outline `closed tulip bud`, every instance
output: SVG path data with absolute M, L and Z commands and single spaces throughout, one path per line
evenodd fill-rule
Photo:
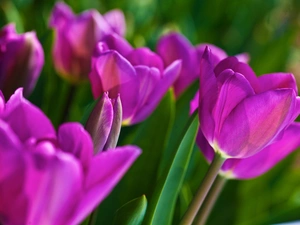
M 0 32 L 0 88 L 7 99 L 16 89 L 23 86 L 25 96 L 29 96 L 34 88 L 43 66 L 44 62 L 44 53 L 41 45 L 36 36 L 35 32 L 27 32 L 23 34 L 17 34 L 15 30 L 15 24 L 9 24 L 3 28 Z
M 52 53 L 55 68 L 62 77 L 73 83 L 78 83 L 88 79 L 88 75 L 91 67 L 91 57 L 97 43 L 110 33 L 118 33 L 123 34 L 125 31 L 125 24 L 124 17 L 121 11 L 116 10 L 111 12 L 107 15 L 102 16 L 97 10 L 88 10 L 83 12 L 77 16 L 72 11 L 66 4 L 60 2 L 55 5 L 50 19 L 49 26 L 55 30 L 55 39 Z
M 121 127 L 122 107 L 119 95 L 116 99 L 111 100 L 108 96 L 108 93 L 105 92 L 101 98 L 98 101 L 92 111 L 86 123 L 85 129 L 90 133 L 94 144 L 94 149 L 95 153 L 100 152 L 107 149 L 116 147 Z

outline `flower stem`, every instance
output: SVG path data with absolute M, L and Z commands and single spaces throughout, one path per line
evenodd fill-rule
M 95 208 L 90 215 L 88 225 L 94 225 L 96 221 L 97 215 L 97 208 Z
M 182 220 L 180 224 L 181 225 L 188 225 L 192 224 L 193 221 L 206 196 L 213 183 L 215 179 L 218 174 L 219 170 L 223 164 L 225 160 L 225 159 L 221 157 L 222 156 L 216 153 L 214 158 L 202 182 L 194 198 L 191 203 Z
M 60 124 L 61 124 L 67 120 L 69 116 L 70 108 L 75 95 L 76 87 L 74 84 L 71 84 L 68 91 L 64 106 L 61 119 L 60 120 Z
M 214 205 L 222 190 L 227 180 L 224 177 L 218 176 L 215 181 L 208 195 L 198 213 L 195 220 L 197 222 L 194 224 L 199 225 L 204 225 L 206 222 Z

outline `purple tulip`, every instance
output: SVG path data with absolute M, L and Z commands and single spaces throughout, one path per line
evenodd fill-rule
M 165 69 L 162 60 L 158 55 L 146 48 L 140 48 L 134 49 L 123 39 L 119 37 L 111 35 L 106 37 L 105 42 L 98 45 L 93 58 L 92 67 L 90 78 L 94 98 L 99 97 L 103 92 L 108 92 L 110 98 L 115 98 L 120 94 L 123 110 L 123 124 L 135 124 L 147 118 L 153 111 L 169 88 L 178 77 L 181 67 L 181 63 L 178 59 Z
M 0 88 L 7 99 L 11 96 L 17 88 L 22 87 L 24 88 L 24 94 L 28 97 L 34 88 L 43 66 L 44 62 L 44 53 L 41 45 L 36 36 L 35 32 L 27 32 L 23 34 L 17 34 L 15 28 L 15 24 L 11 24 L 4 26 L 0 32 Z
M 286 130 L 299 114 L 300 107 L 295 80 L 292 74 L 276 73 L 264 75 L 258 78 L 252 70 L 247 64 L 240 62 L 234 57 L 228 57 L 214 67 L 210 51 L 207 47 L 201 61 L 199 104 L 199 116 L 201 127 L 201 131 L 211 147 L 225 158 L 246 158 L 256 154 L 271 144 L 279 140 L 285 130 Z
M 162 58 L 166 66 L 170 65 L 174 60 L 181 59 L 182 61 L 182 69 L 178 78 L 174 84 L 174 89 L 176 97 L 180 96 L 181 93 L 196 80 L 199 76 L 199 62 L 201 59 L 206 46 L 210 47 L 212 51 L 212 61 L 216 64 L 223 59 L 227 57 L 227 54 L 221 49 L 213 45 L 204 43 L 200 44 L 195 47 L 182 35 L 178 33 L 170 33 L 160 38 L 157 44 L 157 52 Z M 241 54 L 237 56 L 237 57 L 248 62 L 249 58 L 247 54 Z
M 72 11 L 66 4 L 60 2 L 55 5 L 50 19 L 49 26 L 55 30 L 55 40 L 53 48 L 53 59 L 56 70 L 65 78 L 71 82 L 76 83 L 88 79 L 88 75 L 90 71 L 91 63 L 91 57 L 96 44 L 106 35 L 113 33 L 117 33 L 121 35 L 125 34 L 125 22 L 123 13 L 117 9 L 109 12 L 103 16 L 96 10 L 89 10 L 84 12 L 77 16 Z
M 57 135 L 50 121 L 40 110 L 23 98 L 22 90 L 18 89 L 5 105 L 0 114 L 0 200 L 0 224 L 55 224 L 59 225 L 70 224 L 79 224 L 110 192 L 140 153 L 139 148 L 132 146 L 121 147 L 93 155 L 93 144 L 90 136 L 79 123 L 65 123 L 59 127 Z M 0 94 L 0 102 L 4 101 Z
M 220 171 L 221 175 L 229 179 L 249 179 L 257 177 L 267 172 L 288 155 L 297 149 L 300 145 L 300 123 L 293 123 L 286 128 L 278 139 L 271 144 L 262 149 L 261 151 L 254 155 L 247 158 L 239 159 L 227 159 L 223 165 Z M 211 162 L 214 156 L 214 151 L 207 141 L 200 130 L 197 136 L 197 143 L 207 160 Z

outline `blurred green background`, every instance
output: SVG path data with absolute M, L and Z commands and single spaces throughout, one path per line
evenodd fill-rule
M 293 72 L 300 82 L 300 1 L 294 0 L 233 0 L 229 1 L 219 0 L 118 0 L 111 1 L 98 0 L 66 0 L 76 13 L 94 7 L 102 13 L 114 8 L 119 8 L 124 12 L 127 24 L 127 30 L 126 37 L 133 46 L 137 47 L 146 45 L 154 50 L 158 38 L 164 33 L 170 30 L 175 30 L 180 32 L 188 38 L 194 45 L 204 42 L 212 43 L 222 48 L 230 55 L 246 52 L 251 56 L 250 64 L 258 75 L 278 71 L 286 71 Z M 257 225 L 270 224 L 288 221 L 300 220 L 300 151 L 294 153 L 268 173 L 256 179 L 245 181 L 229 181 L 221 195 L 207 224 Z M 31 101 L 43 109 L 57 127 L 61 119 L 60 114 L 66 100 L 66 94 L 71 87 L 57 75 L 53 68 L 51 57 L 51 47 L 54 33 L 47 26 L 49 16 L 55 1 L 51 0 L 44 1 L 38 0 L 0 0 L 0 27 L 10 22 L 16 23 L 18 32 L 35 30 L 45 52 L 45 65 L 35 91 L 30 97 Z M 200 182 L 207 168 L 206 164 L 196 147 L 192 159 L 178 203 L 188 201 Z M 74 121 L 80 121 L 85 108 L 92 100 L 89 83 L 81 85 L 77 90 L 75 98 L 76 102 L 71 105 L 69 120 Z M 175 218 L 180 217 L 181 211 L 176 207 Z M 189 102 L 187 101 L 179 107 L 188 108 Z M 190 96 L 194 95 L 195 88 L 190 90 Z M 130 132 L 130 128 L 123 130 Z M 178 224 L 176 219 L 173 224 Z

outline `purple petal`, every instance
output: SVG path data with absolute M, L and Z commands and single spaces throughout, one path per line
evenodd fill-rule
M 111 101 L 109 98 L 107 93 L 105 92 L 95 106 L 88 119 L 85 126 L 86 130 L 88 131 L 92 138 L 94 146 L 94 153 L 96 154 L 101 151 L 104 150 L 104 147 L 106 143 L 112 127 L 114 114 L 113 110 L 113 106 Z
M 139 82 L 139 92 L 136 94 L 139 96 L 139 100 L 137 105 L 135 114 L 130 122 L 130 124 L 139 122 L 143 120 L 152 113 L 156 105 L 152 102 L 156 101 L 153 97 L 155 92 L 157 91 L 157 86 L 161 80 L 161 76 L 160 71 L 156 68 L 150 68 L 146 66 L 137 66 L 135 67 Z
M 194 110 L 198 110 L 199 102 L 199 91 L 197 91 L 194 97 L 190 102 L 190 110 L 189 114 L 191 115 L 196 111 Z
M 214 73 L 214 67 L 210 50 L 206 48 L 200 63 L 200 77 L 199 100 L 199 116 L 201 127 L 203 134 L 210 144 L 212 143 L 214 135 L 215 125 L 214 119 L 212 115 L 213 108 L 217 99 L 217 95 L 218 89 L 217 84 L 217 80 Z
M 279 88 L 290 88 L 294 90 L 297 95 L 298 92 L 296 83 L 295 78 L 292 74 L 288 73 L 273 73 L 271 74 L 266 74 L 262 76 L 261 75 L 258 79 L 261 86 L 261 90 L 264 91 L 273 90 Z
M 49 22 L 49 27 L 54 28 L 62 27 L 70 20 L 74 19 L 75 17 L 72 10 L 69 6 L 62 2 L 57 2 L 54 7 L 52 11 L 51 16 Z
M 141 47 L 143 48 L 138 48 L 130 52 L 126 57 L 129 62 L 134 66 L 145 65 L 143 66 L 153 67 L 157 68 L 162 74 L 164 69 L 164 68 L 162 59 L 156 54 L 149 49 L 145 47 Z
M 234 73 L 231 69 L 227 69 L 222 72 L 217 78 L 217 80 L 220 86 L 219 89 L 218 98 L 213 110 L 213 116 L 215 119 L 215 130 L 217 136 L 219 133 L 224 121 L 234 108 L 245 98 L 255 94 L 253 89 L 247 79 L 242 75 L 238 73 Z
M 196 52 L 190 42 L 183 36 L 177 33 L 171 33 L 166 35 L 159 40 L 156 49 L 158 53 L 162 58 L 165 64 L 165 66 L 169 66 L 173 61 L 180 59 L 182 60 L 182 69 L 179 77 L 175 83 L 174 86 L 175 95 L 178 97 L 192 82 L 198 78 L 198 76 Z
M 248 179 L 256 177 L 261 175 L 269 170 L 288 155 L 295 150 L 300 146 L 300 141 L 299 137 L 300 131 L 300 123 L 293 123 L 285 130 L 283 136 L 279 141 L 275 142 L 268 146 L 258 153 L 248 158 L 237 160 L 239 159 L 230 159 L 234 162 L 231 168 L 230 167 L 232 177 L 238 179 Z
M 283 129 L 291 122 L 291 118 L 295 105 L 295 92 L 291 89 L 279 89 L 277 90 L 269 91 L 246 98 L 239 104 L 236 107 L 229 115 L 224 122 L 220 135 L 217 139 L 220 149 L 220 151 L 229 157 L 238 158 L 246 158 L 258 152 L 272 141 L 278 134 Z
M 57 152 L 54 156 L 45 156 L 42 166 L 39 157 L 32 156 L 31 168 L 28 171 L 28 175 L 26 185 L 23 190 L 27 192 L 30 203 L 30 212 L 27 224 L 33 221 L 37 224 L 58 224 L 56 225 L 71 224 L 67 222 L 69 220 L 70 216 L 82 195 L 83 173 L 82 169 L 79 163 L 72 155 L 61 152 Z
M 106 36 L 101 40 L 106 43 L 109 49 L 114 50 L 115 50 L 121 54 L 123 56 L 127 56 L 133 49 L 133 48 L 127 41 L 127 40 L 118 35 L 114 34 L 110 34 Z
M 237 55 L 234 56 L 238 59 L 239 62 L 248 63 L 250 61 L 250 57 L 248 53 L 241 53 Z
M 104 14 L 103 16 L 107 23 L 110 25 L 111 29 L 119 35 L 123 36 L 125 35 L 126 27 L 126 23 L 124 15 L 122 11 L 117 9 L 114 9 Z
M 1 114 L 4 110 L 5 106 L 5 99 L 1 91 L 0 89 L 0 116 Z
M 93 146 L 92 141 L 90 135 L 86 132 L 81 124 L 73 122 L 72 123 L 70 122 L 71 123 L 66 123 L 60 126 L 58 130 L 58 142 L 61 149 L 63 151 L 71 154 L 79 160 L 85 169 L 87 168 L 91 159 L 93 155 Z
M 9 124 L 12 129 L 22 142 L 24 142 L 30 138 L 37 138 L 35 139 L 44 138 L 56 138 L 56 133 L 53 127 L 51 122 L 44 114 L 40 109 L 35 106 L 25 99 L 23 98 L 22 93 L 22 89 L 19 89 L 14 93 L 6 104 L 6 108 L 2 119 Z
M 109 97 L 114 99 L 120 94 L 122 104 L 123 108 L 123 120 L 130 118 L 134 112 L 136 106 L 138 102 L 138 94 L 139 82 L 135 70 L 129 62 L 123 57 L 115 51 L 107 51 L 98 58 L 90 75 L 90 79 L 92 87 L 92 91 L 95 99 L 96 98 L 106 91 L 109 92 Z
M 211 162 L 213 160 L 215 152 L 214 150 L 205 138 L 201 130 L 202 129 L 199 129 L 197 134 L 196 141 L 197 145 L 199 146 L 200 150 L 203 154 L 208 162 Z
M 163 97 L 174 82 L 178 77 L 181 69 L 181 61 L 179 60 L 175 60 L 171 65 L 166 68 L 162 77 L 157 84 L 155 88 L 150 86 L 153 90 L 151 94 L 152 95 L 144 98 L 147 98 L 147 102 L 144 102 L 143 106 L 140 105 L 140 107 L 138 111 L 135 115 L 133 119 L 131 120 L 131 124 L 137 123 L 143 120 L 151 114 L 157 106 Z M 159 72 L 152 69 L 148 72 L 150 72 L 151 76 L 157 77 Z M 143 87 L 140 88 L 140 93 L 141 95 L 144 90 L 141 89 L 147 84 L 145 83 L 144 83 Z M 155 77 L 153 81 L 152 79 L 152 83 L 156 82 L 156 78 Z M 146 81 L 144 77 L 144 82 L 147 82 Z
M 0 45 L 7 43 L 8 41 L 13 39 L 17 37 L 17 33 L 16 31 L 15 24 L 13 23 L 11 23 L 3 27 L 0 31 Z
M 93 158 L 90 165 L 89 171 L 86 178 L 85 183 L 85 188 L 86 192 L 73 214 L 72 221 L 71 219 L 70 224 L 77 224 L 83 220 L 98 204 L 102 202 L 105 197 L 109 194 L 135 160 L 140 154 L 141 152 L 139 148 L 132 146 L 124 146 L 110 151 L 102 152 Z
M 256 93 L 260 93 L 261 92 L 261 88 L 257 78 L 251 67 L 245 63 L 241 62 L 240 63 L 236 57 L 228 57 L 220 62 L 216 67 L 214 71 L 217 77 L 223 70 L 227 69 L 231 69 L 235 72 L 241 73 L 241 74 L 245 76 L 247 80 L 248 80 L 255 91 Z
M 216 65 L 222 60 L 227 57 L 227 55 L 225 51 L 224 51 L 220 48 L 214 45 L 206 43 L 199 44 L 201 45 L 196 46 L 196 50 L 198 58 L 198 60 L 201 60 L 202 57 L 206 47 L 208 47 L 211 51 L 213 64 Z

